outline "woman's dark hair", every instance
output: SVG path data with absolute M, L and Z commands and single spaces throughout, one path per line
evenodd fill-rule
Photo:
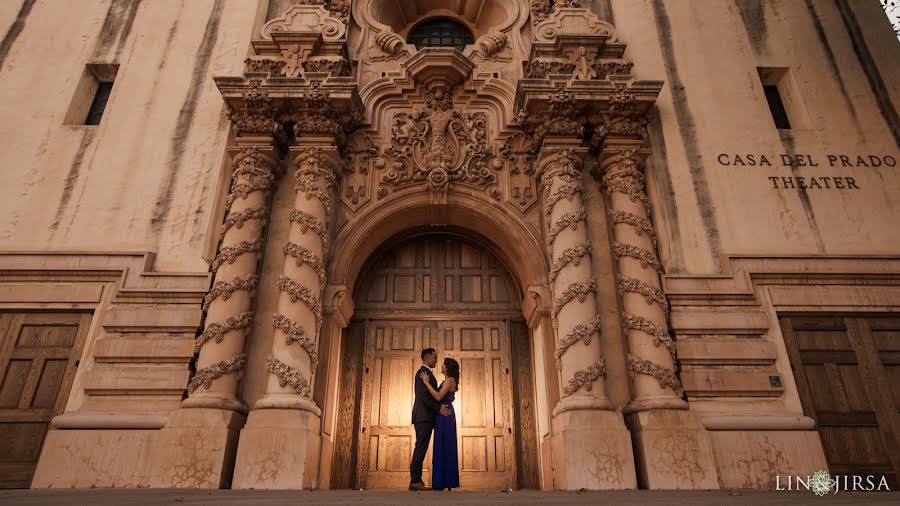
M 456 390 L 459 390 L 460 380 L 460 367 L 459 363 L 455 360 L 451 358 L 445 358 L 444 363 L 447 372 L 447 376 L 454 378 L 456 383 Z

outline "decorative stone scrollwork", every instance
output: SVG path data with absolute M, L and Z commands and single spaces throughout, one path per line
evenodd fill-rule
M 369 168 L 370 161 L 377 156 L 379 152 L 369 135 L 362 131 L 358 130 L 349 136 L 343 150 L 342 163 L 341 198 L 345 204 L 355 209 L 368 200 L 370 183 Z M 385 162 L 381 159 L 376 159 L 376 167 L 383 167 Z
M 549 95 L 549 112 L 545 118 L 535 127 L 535 134 L 542 138 L 547 135 L 551 135 L 571 137 L 580 137 L 583 128 L 582 123 L 576 116 L 574 95 L 568 91 L 565 85 L 560 85 L 557 90 Z
M 631 74 L 633 67 L 633 62 L 602 61 L 593 64 L 593 67 L 597 75 L 596 79 L 605 79 L 609 76 L 614 75 L 619 75 L 626 76 Z
M 395 187 L 425 182 L 433 189 L 445 188 L 450 182 L 467 182 L 483 187 L 496 183 L 496 177 L 488 160 L 494 154 L 487 142 L 487 118 L 485 112 L 470 113 L 453 110 L 452 94 L 441 88 L 427 91 L 425 98 L 428 109 L 408 113 L 400 113 L 395 116 L 391 133 L 392 143 L 385 152 L 392 162 L 381 178 L 382 184 Z
M 190 394 L 201 387 L 208 389 L 212 386 L 212 381 L 227 374 L 236 374 L 238 379 L 242 378 L 247 358 L 246 354 L 239 354 L 228 360 L 220 361 L 202 369 L 198 369 L 188 385 L 188 390 Z
M 504 34 L 500 32 L 491 32 L 479 38 L 475 43 L 482 55 L 486 57 L 492 57 L 506 47 L 508 43 L 508 37 Z
M 662 308 L 668 318 L 669 312 L 669 304 L 664 294 L 661 290 L 639 280 L 634 278 L 619 276 L 617 279 L 617 287 L 620 293 L 628 292 L 637 293 L 643 296 L 648 304 L 657 304 Z
M 203 333 L 196 338 L 195 349 L 195 353 L 199 353 L 200 350 L 208 341 L 213 340 L 217 343 L 221 343 L 228 332 L 239 330 L 246 330 L 251 325 L 253 317 L 253 313 L 248 311 L 235 316 L 229 317 L 226 321 L 221 323 L 217 322 L 209 323 Z
M 309 381 L 299 370 L 284 363 L 272 356 L 268 356 L 266 364 L 266 371 L 279 379 L 279 383 L 281 387 L 289 386 L 297 393 L 306 398 L 309 398 L 311 394 Z
M 550 0 L 531 0 L 530 2 L 531 12 L 535 22 L 539 22 L 545 20 L 550 12 L 552 11 L 552 6 Z
M 607 41 L 615 41 L 617 37 L 614 26 L 601 20 L 588 9 L 574 7 L 574 4 L 579 4 L 578 0 L 556 0 L 556 4 L 552 14 L 543 18 L 535 27 L 535 39 L 542 41 L 551 41 L 561 34 L 578 34 L 603 35 L 607 37 Z M 532 12 L 534 12 L 534 2 L 532 2 Z
M 628 358 L 628 364 L 631 375 L 642 374 L 650 376 L 656 379 L 661 387 L 673 390 L 679 397 L 684 395 L 683 387 L 678 379 L 674 370 L 666 368 L 650 361 L 639 359 L 629 353 Z
M 397 54 L 404 45 L 404 40 L 398 35 L 392 32 L 384 31 L 375 36 L 375 43 L 381 50 L 390 55 Z
M 563 391 L 564 396 L 569 396 L 574 394 L 579 390 L 583 388 L 588 391 L 592 391 L 593 382 L 600 378 L 605 376 L 606 372 L 606 367 L 605 360 L 601 358 L 600 360 L 586 369 L 577 371 L 569 381 Z
M 595 333 L 599 332 L 601 320 L 599 315 L 595 315 L 593 319 L 586 323 L 579 324 L 566 336 L 560 341 L 555 351 L 555 358 L 558 371 L 562 369 L 562 364 L 561 359 L 564 353 L 573 345 L 578 341 L 582 341 L 585 345 L 589 345 L 592 339 L 591 336 Z
M 295 122 L 294 131 L 296 137 L 312 135 L 323 135 L 336 137 L 339 141 L 343 140 L 343 129 L 341 125 L 334 117 L 331 106 L 325 95 L 321 90 L 319 82 L 314 82 L 306 95 L 303 106 L 293 117 Z
M 262 81 L 251 81 L 250 86 L 244 93 L 242 104 L 236 108 L 229 108 L 228 115 L 232 122 L 234 134 L 238 136 L 258 135 L 267 136 L 274 134 L 276 124 L 274 120 L 273 111 L 268 93 L 261 85 Z
M 528 66 L 527 78 L 536 78 L 543 79 L 552 74 L 572 75 L 575 70 L 575 63 L 564 60 L 533 60 Z
M 250 73 L 266 73 L 270 76 L 276 76 L 283 75 L 283 71 L 286 62 L 282 60 L 277 60 L 269 58 L 264 58 L 258 59 L 248 58 L 244 60 L 245 66 L 245 72 Z
M 538 199 L 534 181 L 535 169 L 534 163 L 539 146 L 532 137 L 522 132 L 517 132 L 505 141 L 500 151 L 500 155 L 508 167 L 510 197 L 520 208 L 524 212 Z
M 596 148 L 602 146 L 608 135 L 640 138 L 648 121 L 647 115 L 638 111 L 636 107 L 636 98 L 624 85 L 618 84 L 616 93 L 610 97 L 608 112 L 602 114 L 591 120 L 596 126 L 592 135 L 591 144 Z
M 238 291 L 246 291 L 251 299 L 255 296 L 259 277 L 255 274 L 246 274 L 248 275 L 239 276 L 229 280 L 217 280 L 205 297 L 202 307 L 203 311 L 208 311 L 210 304 L 215 300 L 221 297 L 223 301 L 228 301 L 232 294 Z
M 346 16 L 349 12 L 349 0 L 330 0 L 330 11 L 325 9 L 325 0 L 301 0 L 280 17 L 273 19 L 264 25 L 261 31 L 262 38 L 272 40 L 272 32 L 304 32 L 321 33 L 324 40 L 330 41 L 342 39 L 346 36 L 347 29 L 345 21 Z
M 309 288 L 287 277 L 282 275 L 277 282 L 277 287 L 289 295 L 291 302 L 301 301 L 306 305 L 315 316 L 316 325 L 315 329 L 317 336 L 322 323 L 322 312 L 320 304 L 317 298 Z
M 332 76 L 341 77 L 351 75 L 351 67 L 349 62 L 343 58 L 319 58 L 315 59 L 309 59 L 303 63 L 304 72 L 313 72 L 326 73 Z
M 273 327 L 285 333 L 285 342 L 289 345 L 296 341 L 306 353 L 310 356 L 311 370 L 315 372 L 318 362 L 318 357 L 315 343 L 308 335 L 302 325 L 279 313 L 273 314 Z

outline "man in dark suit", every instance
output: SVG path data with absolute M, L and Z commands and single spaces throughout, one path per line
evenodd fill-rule
M 415 398 L 412 413 L 412 422 L 414 426 L 416 435 L 416 442 L 410 466 L 410 474 L 411 478 L 409 490 L 431 490 L 422 483 L 422 468 L 435 424 L 436 414 L 446 416 L 450 414 L 449 409 L 433 398 L 419 375 L 423 369 L 428 372 L 430 382 L 433 388 L 438 389 L 437 381 L 431 370 L 437 364 L 437 354 L 433 348 L 428 348 L 421 351 L 422 365 L 414 374 Z

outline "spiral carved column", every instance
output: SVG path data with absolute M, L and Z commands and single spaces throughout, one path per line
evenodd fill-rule
M 670 335 L 668 324 L 669 306 L 660 282 L 662 267 L 657 255 L 656 236 L 650 220 L 649 200 L 645 190 L 643 166 L 648 152 L 640 149 L 640 139 L 622 137 L 606 139 L 593 172 L 594 177 L 600 180 L 609 200 L 608 212 L 613 228 L 613 254 L 617 263 L 616 283 L 622 299 L 623 325 L 627 333 L 628 347 L 627 367 L 633 379 L 632 400 L 624 410 L 626 421 L 634 441 L 636 467 L 639 486 L 652 489 L 693 488 L 699 489 L 718 488 L 718 478 L 709 434 L 682 397 L 684 392 L 676 373 L 675 344 Z M 671 441 L 678 441 L 679 460 L 666 463 L 672 460 Z
M 551 261 L 550 282 L 553 299 L 552 320 L 557 336 L 555 355 L 557 367 L 561 374 L 561 400 L 554 410 L 554 414 L 571 409 L 613 409 L 605 393 L 606 363 L 601 352 L 599 338 L 600 318 L 596 310 L 596 280 L 592 273 L 590 258 L 592 248 L 586 228 L 586 212 L 582 203 L 581 155 L 585 149 L 565 147 L 553 152 L 546 151 L 539 167 L 544 213 L 547 251 Z
M 650 221 L 649 202 L 645 189 L 643 167 L 644 152 L 634 149 L 604 150 L 597 166 L 597 174 L 602 174 L 602 184 L 611 204 L 609 210 L 614 232 L 613 252 L 618 268 L 616 283 L 623 302 L 623 324 L 628 336 L 628 351 L 627 366 L 634 379 L 634 396 L 625 413 L 656 408 L 669 409 L 687 409 L 687 404 L 682 398 L 684 392 L 676 373 L 675 343 L 670 335 L 668 326 L 669 304 L 662 290 L 659 278 L 662 268 L 657 255 L 656 235 Z
M 295 192 L 294 207 L 290 214 L 291 225 L 288 238 L 282 249 L 285 256 L 285 265 L 276 285 L 280 291 L 277 311 L 273 316 L 274 336 L 272 354 L 267 360 L 266 369 L 270 373 L 265 397 L 256 404 L 256 408 L 300 408 L 317 414 L 321 412 L 311 399 L 313 381 L 318 361 L 317 352 L 322 322 L 322 295 L 326 284 L 325 261 L 327 256 L 331 218 L 336 197 L 337 179 L 336 172 L 340 166 L 337 150 L 333 144 L 306 144 L 301 141 L 301 145 L 290 148 L 294 156 L 295 180 Z
M 251 143 L 229 149 L 235 167 L 231 189 L 228 197 L 226 218 L 220 230 L 221 241 L 218 253 L 212 264 L 214 283 L 204 300 L 203 306 L 207 313 L 205 328 L 196 341 L 195 349 L 199 354 L 196 363 L 196 373 L 188 385 L 189 397 L 182 403 L 183 407 L 213 407 L 229 409 L 246 413 L 247 408 L 236 396 L 238 382 L 243 373 L 246 361 L 244 342 L 252 321 L 252 307 L 258 281 L 258 262 L 262 254 L 264 233 L 269 215 L 268 204 L 278 165 L 278 158 L 270 142 Z

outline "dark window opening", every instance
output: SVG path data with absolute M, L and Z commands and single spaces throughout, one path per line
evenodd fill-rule
M 474 35 L 461 23 L 452 19 L 442 18 L 433 18 L 424 21 L 412 28 L 407 38 L 407 43 L 414 44 L 417 50 L 427 47 L 451 47 L 462 52 L 466 45 L 474 44 Z
M 84 125 L 99 125 L 103 115 L 106 106 L 110 96 L 113 84 L 112 82 L 100 82 L 91 105 L 86 119 Z
M 776 126 L 779 129 L 789 129 L 791 128 L 785 108 L 780 94 L 777 85 L 763 85 L 765 96 L 771 113 Z

